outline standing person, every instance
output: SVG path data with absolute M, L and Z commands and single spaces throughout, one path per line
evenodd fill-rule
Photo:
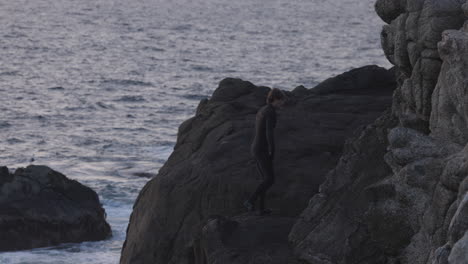
M 258 172 L 262 176 L 263 180 L 249 199 L 244 202 L 244 206 L 250 211 L 254 211 L 256 201 L 259 197 L 260 204 L 259 209 L 259 214 L 263 215 L 271 212 L 271 210 L 265 208 L 265 195 L 267 190 L 271 187 L 274 182 L 273 160 L 275 152 L 274 133 L 274 129 L 276 125 L 276 109 L 280 108 L 283 104 L 285 99 L 285 95 L 281 90 L 274 88 L 268 93 L 267 100 L 267 104 L 258 111 L 256 117 L 255 136 L 251 146 L 251 152 L 256 161 Z

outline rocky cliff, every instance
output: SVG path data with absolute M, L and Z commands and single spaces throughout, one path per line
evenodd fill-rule
M 382 35 L 382 45 L 389 60 L 396 65 L 400 84 L 395 93 L 391 115 L 383 116 L 358 137 L 351 140 L 337 166 L 327 175 L 327 179 L 294 226 L 289 237 L 295 249 L 296 257 L 304 263 L 424 263 L 430 264 L 443 263 L 459 264 L 468 263 L 468 217 L 467 202 L 468 198 L 467 123 L 468 113 L 466 109 L 468 84 L 468 33 L 466 25 L 462 28 L 464 22 L 467 18 L 467 5 L 464 1 L 448 0 L 409 0 L 405 1 L 379 0 L 376 4 L 377 13 L 390 25 L 384 27 Z M 371 165 L 362 162 L 372 157 L 374 160 Z
M 19 168 L 14 173 L 10 173 L 7 167 L 0 167 L 0 251 L 10 251 L 52 246 L 61 243 L 65 243 L 102 240 L 108 238 L 111 234 L 111 229 L 105 218 L 105 212 L 95 191 L 73 180 L 69 179 L 64 175 L 45 166 L 35 166 L 31 165 L 26 168 Z
M 287 107 L 279 113 L 277 133 L 278 155 L 275 164 L 277 180 L 269 195 L 269 205 L 273 210 L 272 216 L 264 217 L 244 213 L 241 204 L 258 183 L 248 150 L 255 112 L 264 102 L 267 88 L 232 79 L 223 80 L 211 99 L 201 102 L 195 117 L 181 125 L 176 146 L 173 153 L 158 175 L 145 186 L 135 204 L 121 258 L 121 263 L 227 264 L 232 263 L 389 264 L 423 263 L 428 264 L 468 264 L 468 126 L 467 95 L 468 85 L 468 25 L 463 25 L 468 17 L 468 3 L 464 0 L 377 0 L 376 11 L 387 24 L 382 31 L 382 46 L 387 57 L 395 66 L 394 72 L 398 85 L 391 98 L 393 87 L 391 73 L 374 67 L 358 69 L 328 80 L 313 89 L 298 87 L 289 94 L 291 99 Z
M 199 236 L 203 226 L 212 219 L 211 226 L 219 221 L 211 215 L 234 216 L 246 212 L 241 203 L 254 191 L 260 180 L 249 150 L 253 134 L 254 118 L 258 109 L 265 104 L 268 88 L 256 86 L 248 82 L 237 79 L 224 79 L 209 100 L 203 100 L 198 107 L 196 115 L 182 124 L 179 129 L 178 138 L 174 151 L 157 176 L 148 183 L 140 193 L 133 210 L 122 254 L 121 263 L 201 263 L 194 259 L 212 259 L 211 263 L 229 263 L 218 260 L 222 257 L 210 257 L 213 252 L 224 252 L 223 259 L 230 254 L 239 255 L 236 263 L 249 263 L 246 259 L 272 259 L 267 250 L 263 257 L 247 254 L 245 250 L 238 249 L 235 254 L 226 249 L 217 248 L 212 252 L 195 250 L 203 244 L 222 245 L 207 239 L 223 235 L 219 228 L 208 228 Z M 355 130 L 372 122 L 391 104 L 391 95 L 395 87 L 394 72 L 373 65 L 348 72 L 324 82 L 314 89 L 298 87 L 290 93 L 287 105 L 278 112 L 278 124 L 276 129 L 277 153 L 275 160 L 276 183 L 269 192 L 267 204 L 273 211 L 273 219 L 265 220 L 268 232 L 275 232 L 273 226 L 279 226 L 277 230 L 289 230 L 292 224 L 291 219 L 299 215 L 324 179 L 326 173 L 335 166 L 342 152 L 344 142 Z M 250 226 L 250 230 L 256 230 L 254 218 L 242 217 L 239 226 Z M 284 243 L 280 248 L 287 248 L 287 231 L 282 238 Z M 257 240 L 262 241 L 262 234 L 258 234 Z

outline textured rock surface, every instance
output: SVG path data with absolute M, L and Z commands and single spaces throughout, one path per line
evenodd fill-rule
M 416 124 L 420 129 L 427 129 L 431 111 L 431 103 L 432 93 L 436 84 L 442 62 L 437 50 L 437 44 L 441 39 L 442 31 L 449 29 L 459 29 L 465 20 L 461 6 L 466 0 L 409 0 L 403 1 L 379 0 L 375 3 L 377 12 L 389 25 L 385 26 L 382 35 L 382 46 L 387 57 L 398 69 L 401 85 L 394 96 L 394 112 L 405 126 L 408 123 Z
M 193 263 L 200 250 L 193 238 L 197 236 L 211 214 L 231 217 L 243 212 L 242 203 L 255 188 L 259 181 L 249 150 L 256 111 L 264 104 L 268 88 L 261 87 L 236 79 L 224 79 L 209 100 L 201 100 L 196 116 L 183 123 L 179 128 L 178 141 L 172 154 L 157 176 L 148 183 L 140 193 L 134 207 L 127 233 L 127 238 L 122 251 L 121 263 L 147 263 L 176 264 Z M 283 218 L 295 217 L 305 208 L 310 197 L 316 193 L 326 174 L 337 162 L 342 152 L 344 142 L 356 129 L 372 122 L 391 104 L 391 97 L 395 84 L 392 72 L 373 66 L 368 66 L 327 80 L 315 90 L 299 87 L 289 94 L 291 99 L 286 107 L 278 112 L 278 125 L 276 129 L 277 154 L 275 158 L 278 162 L 275 168 L 276 182 L 268 194 L 267 206 L 274 210 L 277 220 L 271 220 L 268 225 L 281 224 Z M 212 263 L 228 263 L 223 254 L 223 261 L 218 262 L 214 256 L 222 247 L 207 247 L 204 256 Z M 250 261 L 249 253 L 239 255 L 241 260 Z M 247 219 L 240 224 L 252 225 L 256 221 Z M 234 258 L 232 263 L 239 263 Z
M 296 218 L 265 216 L 256 216 L 245 214 L 228 219 L 224 217 L 214 217 L 209 219 L 202 229 L 194 244 L 194 264 L 285 264 L 292 259 L 292 251 L 289 246 L 287 236 Z
M 435 89 L 433 99 L 433 110 L 431 114 L 431 130 L 434 135 L 443 138 L 448 138 L 458 143 L 462 144 L 468 141 L 468 82 L 468 73 L 467 69 L 468 65 L 468 27 L 463 30 L 458 31 L 452 30 L 447 31 L 443 34 L 443 38 L 439 45 L 439 49 L 443 62 L 440 77 L 439 75 L 438 83 Z
M 326 180 L 320 188 L 320 192 L 311 199 L 307 208 L 302 214 L 289 235 L 290 240 L 295 247 L 296 257 L 306 263 L 386 263 L 380 258 L 385 250 L 392 250 L 392 245 L 408 240 L 404 234 L 408 231 L 403 225 L 399 226 L 401 232 L 390 235 L 388 230 L 397 226 L 384 227 L 380 224 L 387 218 L 398 218 L 400 213 L 396 209 L 393 215 L 384 216 L 377 214 L 378 206 L 369 208 L 369 203 L 380 200 L 384 200 L 395 195 L 394 185 L 384 179 L 391 174 L 391 169 L 385 162 L 383 157 L 386 151 L 387 139 L 387 129 L 395 126 L 396 121 L 388 114 L 378 120 L 374 125 L 367 127 L 363 133 L 346 144 L 344 153 L 337 166 L 329 174 Z M 367 235 L 373 231 L 368 229 L 373 229 L 374 233 L 372 238 Z M 383 241 L 386 245 L 379 246 Z M 366 216 L 373 212 L 373 216 Z M 399 223 L 391 223 L 395 226 Z
M 0 167 L 0 251 L 6 251 L 19 250 L 50 246 L 62 243 L 103 240 L 111 235 L 111 228 L 105 220 L 105 213 L 95 192 L 89 188 L 45 166 L 30 166 L 18 169 L 11 175 L 6 167 Z
M 462 27 L 468 7 L 464 0 L 421 0 L 391 1 L 379 0 L 376 4 L 377 13 L 390 24 L 384 27 L 382 35 L 383 48 L 390 61 L 396 65 L 399 84 L 394 96 L 392 114 L 381 118 L 357 137 L 350 140 L 337 166 L 327 176 L 326 180 L 292 229 L 289 238 L 295 248 L 295 256 L 305 263 L 370 263 L 431 264 L 468 263 L 468 257 L 466 233 L 468 229 L 467 195 L 468 187 L 468 142 L 466 121 L 468 117 L 466 109 L 468 54 L 468 35 L 466 29 L 442 31 L 449 29 L 458 29 Z
M 405 12 L 405 0 L 381 0 L 376 2 L 375 7 L 377 13 L 385 22 L 390 23 L 395 19 L 401 14 Z
M 468 249 L 468 233 L 467 231 L 462 239 L 461 239 L 455 244 L 453 249 L 448 258 L 448 263 L 451 264 L 468 263 L 468 253 L 467 255 Z M 445 262 L 441 262 L 439 263 L 443 263 Z

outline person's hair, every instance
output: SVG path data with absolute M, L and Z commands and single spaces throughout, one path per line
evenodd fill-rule
M 276 100 L 283 100 L 285 97 L 284 93 L 279 89 L 278 88 L 274 88 L 270 90 L 267 97 L 267 103 L 269 104 Z

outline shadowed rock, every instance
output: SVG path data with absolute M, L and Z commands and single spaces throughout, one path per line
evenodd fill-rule
M 386 151 L 388 129 L 396 125 L 395 119 L 388 114 L 371 125 L 361 134 L 346 144 L 344 153 L 338 164 L 328 175 L 326 180 L 320 188 L 320 192 L 311 199 L 307 208 L 300 216 L 289 236 L 290 240 L 295 247 L 295 253 L 298 259 L 307 263 L 384 263 L 384 248 L 391 250 L 392 245 L 408 242 L 408 229 L 405 225 L 401 225 L 388 219 L 398 219 L 400 211 L 396 210 L 393 215 L 379 216 L 375 210 L 372 216 L 365 217 L 372 211 L 368 208 L 374 201 L 385 200 L 394 196 L 396 191 L 393 183 L 384 181 L 385 177 L 391 174 L 391 169 L 385 162 L 383 157 Z M 392 228 L 400 227 L 401 233 L 397 233 Z M 379 243 L 385 243 L 386 245 L 379 248 Z M 372 238 L 368 237 L 371 232 Z M 390 224 L 386 227 L 384 223 Z
M 377 13 L 386 23 L 390 23 L 405 11 L 405 1 L 403 0 L 378 0 L 380 1 L 376 1 L 375 8 L 375 9 Z
M 327 178 L 293 227 L 289 237 L 295 248 L 296 257 L 305 263 L 336 263 L 355 264 L 370 263 L 429 264 L 467 263 L 468 256 L 466 234 L 468 227 L 468 214 L 466 196 L 468 189 L 468 150 L 466 96 L 468 77 L 466 73 L 468 38 L 466 22 L 463 29 L 442 32 L 447 29 L 460 29 L 466 19 L 467 5 L 465 0 L 417 0 L 395 1 L 378 0 L 376 6 L 378 14 L 391 25 L 384 26 L 382 37 L 383 48 L 388 58 L 396 67 L 399 84 L 394 96 L 392 113 L 382 117 L 360 135 L 349 141 L 337 166 L 328 174 Z
M 201 230 L 194 243 L 194 260 L 193 264 L 246 264 L 250 263 L 254 264 L 285 264 L 292 259 L 292 251 L 289 246 L 287 237 L 295 218 L 267 216 L 257 216 L 245 214 L 230 219 L 220 216 L 210 218 Z
M 7 251 L 20 250 L 51 246 L 61 243 L 104 240 L 111 235 L 111 228 L 105 220 L 105 213 L 95 192 L 89 188 L 73 180 L 68 179 L 64 175 L 45 166 L 32 166 L 17 169 L 14 174 L 10 174 L 5 166 L 0 168 L 0 251 Z
M 202 100 L 194 117 L 184 122 L 179 128 L 177 143 L 173 152 L 156 177 L 143 188 L 134 206 L 127 233 L 127 238 L 122 251 L 121 263 L 147 263 L 176 264 L 193 263 L 198 244 L 194 241 L 210 215 L 222 215 L 229 218 L 245 211 L 242 204 L 256 188 L 260 181 L 249 149 L 253 134 L 254 118 L 258 109 L 265 104 L 268 88 L 260 87 L 238 79 L 224 79 L 209 100 Z M 283 218 L 296 217 L 307 205 L 309 199 L 318 189 L 328 171 L 333 168 L 341 155 L 344 142 L 354 131 L 374 121 L 391 103 L 391 98 L 395 85 L 393 74 L 376 66 L 366 66 L 328 80 L 314 89 L 299 88 L 287 93 L 290 97 L 286 107 L 278 112 L 278 120 L 275 132 L 277 148 L 275 159 L 276 182 L 268 193 L 267 204 L 276 214 L 279 225 Z M 212 257 L 218 249 L 204 249 L 206 258 L 212 258 L 210 263 L 229 263 L 223 256 L 223 261 L 218 262 Z M 254 227 L 254 219 L 244 222 Z M 249 253 L 239 258 L 247 261 Z M 271 225 L 275 224 L 275 220 L 271 218 Z

